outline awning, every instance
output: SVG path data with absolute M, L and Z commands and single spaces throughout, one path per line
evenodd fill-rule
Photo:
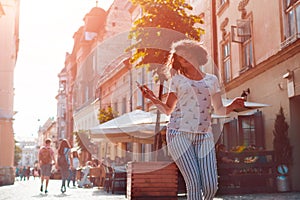
M 90 141 L 88 132 L 80 131 L 75 133 L 76 137 L 76 142 L 78 147 L 74 149 L 73 147 L 73 151 L 74 150 L 88 151 L 91 155 L 97 155 L 97 146 L 93 143 Z
M 141 110 L 136 110 L 131 112 L 130 112 L 104 123 L 90 129 L 89 128 L 90 137 L 93 141 L 102 140 L 108 140 L 112 142 L 130 142 L 149 143 L 153 143 L 154 139 L 156 123 L 157 113 L 146 112 Z M 160 124 L 159 131 L 166 125 L 169 120 L 169 116 L 164 114 L 160 114 Z
M 236 109 L 235 112 L 241 112 L 249 110 L 257 109 L 270 106 L 271 105 L 261 103 L 253 102 L 246 101 L 244 102 L 245 106 L 244 108 Z M 234 100 L 232 99 L 228 99 L 222 98 L 223 105 L 225 106 L 229 104 Z
M 103 141 L 107 140 L 113 142 L 131 142 L 148 143 L 152 143 L 155 134 L 156 120 L 157 114 L 140 110 L 137 110 L 127 113 L 109 121 L 89 129 L 90 137 L 91 141 Z M 248 111 L 269 106 L 270 105 L 266 104 L 245 101 L 245 108 L 239 109 L 235 111 L 239 113 L 244 111 Z M 160 125 L 159 130 L 166 126 L 169 120 L 169 116 L 164 114 L 160 114 Z M 213 113 L 212 118 L 219 119 L 229 118 L 229 116 L 224 115 L 220 116 Z M 223 98 L 222 100 L 224 105 L 231 103 L 232 99 L 227 99 Z

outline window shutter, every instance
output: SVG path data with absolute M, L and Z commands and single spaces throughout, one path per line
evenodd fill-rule
M 258 112 L 254 113 L 255 126 L 255 131 L 256 145 L 257 147 L 261 147 L 265 148 L 265 140 L 264 127 L 263 122 L 262 111 L 256 111 Z
M 237 119 L 234 119 L 229 122 L 224 124 L 223 130 L 224 138 L 224 143 L 228 148 L 229 149 L 233 148 L 231 147 L 236 147 L 238 144 L 238 138 L 237 123 Z

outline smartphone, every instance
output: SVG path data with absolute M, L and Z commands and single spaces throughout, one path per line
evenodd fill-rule
M 137 81 L 136 80 L 137 87 L 141 87 L 142 85 Z
M 143 88 L 143 84 L 142 86 L 137 80 L 136 82 L 137 86 L 141 91 L 146 91 L 147 90 L 144 86 Z

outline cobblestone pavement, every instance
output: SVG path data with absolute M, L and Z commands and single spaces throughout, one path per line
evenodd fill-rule
M 40 179 L 33 180 L 33 178 L 28 181 L 16 181 L 14 185 L 4 186 L 0 186 L 0 200 L 28 200 L 33 199 L 54 200 L 61 199 L 65 200 L 69 199 L 76 200 L 123 200 L 128 200 L 124 194 L 116 194 L 106 193 L 102 188 L 98 189 L 97 187 L 91 188 L 68 188 L 65 194 L 60 193 L 60 186 L 61 182 L 58 180 L 50 180 L 48 189 L 49 193 L 47 194 L 42 193 L 39 191 L 40 185 Z M 234 195 L 217 196 L 214 200 L 300 200 L 300 192 L 298 193 L 285 193 L 263 194 Z M 186 200 L 186 197 L 179 197 L 178 200 Z

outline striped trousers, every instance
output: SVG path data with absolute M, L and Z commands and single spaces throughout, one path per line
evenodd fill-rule
M 167 138 L 168 150 L 173 159 L 177 165 L 183 176 L 186 183 L 187 192 L 187 196 L 188 200 L 212 200 L 218 188 L 216 158 L 215 154 L 213 134 L 211 133 L 203 133 L 205 134 L 183 132 L 170 129 L 167 132 Z

